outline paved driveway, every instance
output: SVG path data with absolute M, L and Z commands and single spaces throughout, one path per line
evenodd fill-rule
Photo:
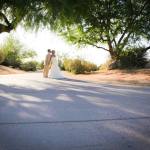
M 0 76 L 0 150 L 124 150 L 128 149 L 133 150 L 150 150 L 150 87 L 144 87 L 124 86 L 92 83 L 70 79 L 58 80 L 46 79 L 42 78 L 42 73 L 27 73 L 29 74 L 11 75 Z

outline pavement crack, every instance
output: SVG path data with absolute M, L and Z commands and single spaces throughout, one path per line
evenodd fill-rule
M 118 118 L 106 119 L 102 119 L 86 120 L 74 120 L 58 121 L 35 121 L 34 123 L 34 121 L 18 122 L 0 122 L 0 126 L 3 125 L 18 125 L 33 124 L 60 124 L 75 123 L 86 123 L 99 122 L 114 121 L 120 121 L 133 120 L 146 119 L 150 119 L 150 116 L 145 116 L 143 117 L 138 117 Z

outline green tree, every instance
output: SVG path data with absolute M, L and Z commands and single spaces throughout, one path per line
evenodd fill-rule
M 18 24 L 21 24 L 25 26 L 26 27 L 38 28 L 40 26 L 45 25 L 49 25 L 54 19 L 54 17 L 51 5 L 54 3 L 55 5 L 55 0 L 15 0 L 0 0 L 0 33 L 5 32 L 9 32 L 17 27 Z
M 31 50 L 29 50 L 25 47 L 24 46 L 20 41 L 16 39 L 15 39 L 12 35 L 8 37 L 5 42 L 0 48 L 0 51 L 1 59 L 0 59 L 2 64 L 7 66 L 20 67 L 20 66 L 24 61 L 26 59 L 31 58 L 33 59 L 36 55 L 37 57 L 37 53 L 35 51 Z
M 20 24 L 27 28 L 29 28 L 27 27 L 37 29 L 40 27 L 44 26 L 51 27 L 55 26 L 55 22 L 57 18 L 60 14 L 63 7 L 66 2 L 67 1 L 59 0 L 0 0 L 0 33 L 5 32 L 9 32 L 14 29 Z
M 37 28 L 41 26 L 48 26 L 52 29 L 59 32 L 66 37 L 67 40 L 75 44 L 84 45 L 88 44 L 108 51 L 113 59 L 118 59 L 118 58 L 127 45 L 132 44 L 141 39 L 141 38 L 150 39 L 150 5 L 149 0 L 39 0 L 6 0 L 0 0 L 0 33 L 5 32 L 9 32 L 13 29 L 20 23 L 27 27 Z M 103 47 L 101 43 L 105 43 L 108 47 Z M 150 47 L 146 47 L 148 50 Z
M 149 0 L 91 0 L 85 0 L 87 1 L 79 0 L 74 1 L 67 1 L 66 5 L 64 4 L 60 14 L 57 18 L 56 25 L 56 29 L 69 41 L 75 44 L 82 45 L 91 45 L 104 50 L 108 51 L 113 59 L 119 59 L 120 55 L 124 49 L 131 44 L 133 44 L 142 39 L 150 40 L 150 8 L 149 10 L 150 5 Z M 108 46 L 103 48 L 102 43 L 106 44 Z M 150 48 L 150 46 L 145 48 L 146 50 Z
M 0 48 L 3 52 L 5 56 L 5 58 L 3 62 L 3 64 L 8 66 L 19 67 L 21 63 L 21 50 L 23 47 L 23 45 L 17 40 L 12 37 L 14 36 L 9 36 L 6 40 L 2 47 Z

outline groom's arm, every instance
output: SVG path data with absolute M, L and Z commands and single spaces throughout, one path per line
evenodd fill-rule
M 52 56 L 50 54 L 50 58 L 49 63 L 51 67 L 52 64 L 51 59 L 52 61 Z
M 47 56 L 47 65 L 50 65 L 51 63 L 51 55 L 49 53 Z
M 44 65 L 47 65 L 48 63 L 48 56 L 47 54 L 44 61 Z

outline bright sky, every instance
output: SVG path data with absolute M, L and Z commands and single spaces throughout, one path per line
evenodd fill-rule
M 46 29 L 39 30 L 38 32 L 26 31 L 21 27 L 18 27 L 16 30 L 11 32 L 11 34 L 12 34 L 18 39 L 27 47 L 32 49 L 36 51 L 38 55 L 38 57 L 37 59 L 41 61 L 42 60 L 44 59 L 47 52 L 47 49 L 55 49 L 57 54 L 60 55 L 64 55 L 68 57 L 70 57 L 77 58 L 75 57 L 83 58 L 96 64 L 99 65 L 103 63 L 107 60 L 109 56 L 107 52 L 103 50 L 95 48 L 90 46 L 83 48 L 78 48 L 73 45 L 68 44 L 63 38 L 50 31 L 49 31 Z M 2 44 L 9 35 L 9 33 L 4 33 L 0 34 L 0 44 Z

